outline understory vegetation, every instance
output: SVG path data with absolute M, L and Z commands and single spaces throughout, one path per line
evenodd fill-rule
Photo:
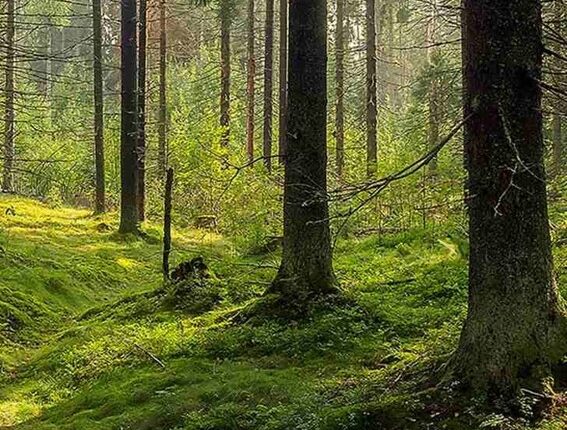
M 481 400 L 459 404 L 459 395 L 449 387 L 436 391 L 435 384 L 456 344 L 467 307 L 467 239 L 455 221 L 452 228 L 411 229 L 405 232 L 342 238 L 335 245 L 335 269 L 345 296 L 340 303 L 316 301 L 302 319 L 285 321 L 274 318 L 244 320 L 241 315 L 258 300 L 276 273 L 280 251 L 240 245 L 228 238 L 207 230 L 179 229 L 174 232 L 174 263 L 202 255 L 209 268 L 209 277 L 164 287 L 160 271 L 160 234 L 157 226 L 146 222 L 144 238 L 117 236 L 114 214 L 94 218 L 89 212 L 15 197 L 0 198 L 0 321 L 7 321 L 0 328 L 0 428 L 27 429 L 184 429 L 188 430 L 255 429 L 522 429 L 535 425 L 539 429 L 563 429 L 567 424 L 567 413 L 560 399 L 555 402 L 553 419 L 542 417 L 533 425 L 530 393 L 525 394 L 525 414 L 516 413 L 514 418 L 484 411 Z M 552 207 L 554 251 L 560 288 L 567 294 L 567 217 L 560 198 Z

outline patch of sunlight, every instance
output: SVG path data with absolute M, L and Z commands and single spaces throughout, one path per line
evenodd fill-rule
M 128 270 L 133 269 L 140 266 L 140 263 L 134 260 L 122 257 L 118 257 L 115 262 L 121 267 Z
M 6 402 L 0 402 L 0 427 L 10 427 L 35 417 L 39 416 L 42 410 L 42 406 L 36 403 L 25 401 L 18 402 L 14 401 L 10 401 Z

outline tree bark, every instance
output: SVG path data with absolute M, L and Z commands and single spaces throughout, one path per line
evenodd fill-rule
M 102 55 L 102 11 L 101 0 L 93 0 L 93 71 L 94 93 L 94 144 L 95 166 L 95 214 L 100 214 L 104 213 L 106 209 L 105 200 L 105 170 L 104 147 L 104 101 L 103 78 Z
M 255 109 L 255 80 L 256 70 L 255 47 L 255 0 L 248 0 L 247 15 L 247 100 L 247 112 L 246 116 L 247 132 L 247 151 L 248 159 L 251 163 L 254 158 Z
M 292 305 L 302 303 L 315 296 L 334 292 L 335 278 L 333 273 L 328 204 L 326 199 L 327 185 L 327 150 L 326 143 L 327 83 L 326 71 L 327 63 L 327 9 L 325 0 L 295 0 L 290 3 L 289 52 L 289 91 L 287 149 L 285 164 L 284 205 L 284 233 L 282 262 L 277 276 L 269 292 L 279 295 L 284 302 Z
M 165 178 L 166 171 L 166 167 L 168 163 L 167 156 L 167 129 L 168 125 L 167 104 L 167 35 L 166 26 L 167 22 L 166 17 L 166 0 L 160 0 L 160 15 L 159 19 L 160 23 L 159 54 L 159 107 L 158 130 L 158 166 L 160 178 Z
M 164 281 L 168 281 L 170 276 L 169 273 L 169 258 L 171 251 L 171 223 L 172 201 L 172 192 L 173 188 L 174 172 L 172 168 L 167 170 L 164 200 L 164 220 L 163 243 L 163 252 L 162 269 Z
M 558 97 L 554 97 L 556 98 L 553 108 L 552 121 L 552 164 L 553 162 L 552 173 L 559 176 L 565 168 L 566 161 L 565 156 L 563 129 L 561 110 L 561 106 L 564 101 Z M 557 38 L 564 34 L 563 30 L 565 25 L 565 7 L 562 0 L 554 0 L 553 30 Z M 564 62 L 559 58 L 554 58 L 553 61 L 554 84 L 557 88 L 561 86 L 561 77 L 564 76 L 561 72 L 564 68 Z M 555 49 L 561 54 L 563 45 L 559 43 L 555 43 Z
M 431 0 L 432 13 L 427 28 L 427 36 L 426 38 L 428 66 L 431 74 L 429 83 L 428 102 L 428 109 L 429 113 L 428 124 L 428 142 L 429 150 L 433 150 L 438 145 L 440 125 L 440 116 L 439 112 L 440 108 L 439 101 L 439 79 L 435 64 L 437 52 L 435 45 L 437 41 L 436 35 L 437 19 L 437 0 Z M 438 163 L 438 159 L 436 155 L 428 165 L 429 174 L 433 176 L 437 173 Z
M 463 16 L 463 50 L 465 101 L 465 149 L 468 183 L 470 252 L 468 313 L 454 360 L 455 376 L 473 390 L 499 394 L 511 394 L 523 387 L 541 392 L 546 389 L 545 380 L 551 373 L 551 365 L 558 362 L 564 354 L 566 337 L 564 312 L 554 280 L 545 183 L 540 81 L 542 73 L 542 31 L 541 2 L 532 0 L 497 2 L 490 0 L 465 0 Z
M 137 182 L 138 182 L 137 149 L 138 118 L 137 95 L 137 9 L 136 0 L 122 0 L 121 7 L 121 96 L 121 205 L 120 233 L 136 233 L 138 229 Z
M 274 34 L 274 0 L 266 0 L 265 42 L 264 85 L 264 104 L 263 127 L 263 147 L 264 163 L 268 172 L 272 171 L 272 131 L 273 109 L 273 56 Z
M 147 0 L 139 0 L 139 46 L 138 51 L 139 55 L 138 60 L 138 125 L 137 148 L 137 158 L 138 180 L 137 193 L 138 215 L 139 221 L 145 221 L 145 165 L 146 143 L 146 96 L 147 34 Z
M 335 71 L 336 87 L 336 106 L 335 129 L 336 151 L 336 172 L 339 179 L 343 178 L 344 164 L 344 92 L 345 88 L 344 75 L 345 41 L 344 33 L 345 31 L 344 25 L 345 15 L 345 0 L 337 0 L 337 15 L 336 38 L 336 67 Z
M 231 51 L 230 47 L 231 33 L 231 15 L 230 0 L 221 0 L 220 18 L 221 22 L 221 87 L 220 110 L 220 125 L 222 129 L 221 146 L 228 146 L 230 139 L 230 97 L 231 75 Z
M 288 61 L 288 0 L 280 0 L 280 30 L 279 53 L 279 130 L 278 159 L 280 164 L 283 164 L 285 156 L 286 148 L 285 150 L 287 135 L 287 111 Z
M 376 72 L 377 68 L 376 47 L 376 13 L 375 0 L 366 0 L 366 64 L 367 68 L 366 75 L 366 116 L 367 138 L 367 176 L 370 178 L 376 176 L 378 159 L 377 148 L 377 79 Z
M 3 190 L 9 192 L 13 192 L 13 167 L 15 152 L 15 130 L 14 91 L 15 43 L 15 0 L 7 0 L 6 15 L 6 36 L 5 43 L 6 49 L 5 78 L 4 97 L 5 105 L 4 128 L 4 152 L 3 175 Z

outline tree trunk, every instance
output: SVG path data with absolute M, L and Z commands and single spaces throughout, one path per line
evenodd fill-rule
M 13 192 L 13 168 L 15 152 L 15 136 L 14 85 L 15 49 L 14 45 L 15 41 L 15 0 L 7 0 L 6 19 L 6 36 L 5 40 L 6 52 L 5 75 L 5 85 L 4 90 L 5 106 L 4 129 L 4 152 L 3 175 L 3 190 L 9 192 Z
M 469 310 L 454 361 L 456 376 L 468 387 L 482 392 L 512 394 L 522 387 L 545 391 L 544 378 L 550 375 L 550 367 L 561 359 L 565 350 L 565 328 L 563 308 L 559 302 L 557 286 L 554 280 L 545 183 L 540 81 L 542 72 L 542 33 L 541 2 L 532 0 L 497 2 L 490 0 L 464 0 L 463 33 L 465 115 L 468 119 L 465 128 L 465 148 L 468 182 L 470 228 Z
M 565 168 L 565 150 L 563 140 L 561 105 L 565 101 L 561 98 L 556 96 L 553 108 L 552 121 L 552 150 L 553 164 L 552 171 L 554 175 L 560 175 Z M 564 34 L 563 31 L 567 17 L 564 17 L 565 7 L 562 0 L 555 0 L 554 5 L 553 30 L 557 38 Z M 554 57 L 553 61 L 554 85 L 560 89 L 562 78 L 565 75 L 560 72 L 565 68 L 563 60 Z M 555 43 L 555 49 L 561 56 L 563 45 L 559 43 Z
M 279 138 L 278 159 L 280 164 L 283 164 L 286 150 L 285 150 L 287 135 L 287 103 L 288 55 L 288 0 L 280 0 L 280 26 L 279 61 Z
M 104 101 L 103 78 L 102 55 L 102 13 L 101 0 L 93 0 L 93 61 L 94 103 L 94 139 L 95 171 L 95 214 L 101 214 L 105 212 L 105 172 L 104 149 Z
M 137 84 L 137 9 L 136 0 L 122 0 L 121 7 L 121 92 L 122 97 L 121 106 L 121 210 L 120 233 L 136 233 L 138 228 L 137 183 L 137 135 L 138 131 Z
M 344 88 L 344 73 L 345 41 L 344 33 L 345 7 L 345 0 L 337 0 L 337 15 L 336 38 L 336 68 L 335 72 L 336 86 L 336 109 L 335 128 L 336 150 L 336 172 L 340 180 L 343 177 L 344 163 Z
M 231 33 L 231 15 L 230 0 L 221 0 L 221 8 L 220 12 L 221 26 L 221 86 L 220 115 L 220 125 L 222 129 L 221 145 L 228 146 L 230 138 L 230 96 L 231 74 L 231 66 L 230 62 L 231 52 L 230 47 Z
M 327 65 L 327 9 L 325 0 L 295 0 L 290 3 L 289 52 L 289 91 L 287 149 L 285 164 L 284 205 L 284 233 L 282 261 L 279 272 L 269 292 L 279 295 L 284 302 L 292 305 L 302 303 L 314 296 L 334 292 L 335 280 L 332 268 L 332 256 L 328 204 L 326 199 L 327 185 L 326 171 L 327 163 L 326 131 L 327 89 L 326 69 Z
M 375 17 L 376 13 L 375 0 L 366 0 L 366 64 L 367 68 L 366 75 L 366 116 L 367 138 L 367 175 L 369 178 L 374 177 L 377 171 L 377 79 L 376 72 L 377 68 L 376 47 L 376 21 Z
M 164 220 L 163 243 L 163 252 L 162 269 L 164 280 L 165 281 L 169 280 L 169 258 L 171 251 L 171 223 L 172 201 L 172 192 L 173 188 L 174 172 L 171 167 L 167 172 L 164 200 Z
M 273 67 L 274 23 L 274 0 L 266 0 L 265 42 L 264 86 L 264 105 L 263 128 L 263 147 L 264 163 L 268 171 L 271 172 L 272 166 L 272 130 L 273 108 Z
M 431 0 L 432 13 L 427 28 L 427 35 L 426 39 L 427 51 L 427 60 L 431 76 L 430 77 L 428 99 L 428 144 L 429 150 L 433 150 L 438 144 L 439 139 L 440 119 L 439 111 L 440 107 L 439 102 L 439 79 L 435 64 L 437 52 L 435 45 L 437 41 L 436 35 L 437 25 L 437 0 Z M 429 174 L 433 176 L 437 173 L 437 155 L 431 161 L 428 166 Z
M 138 133 L 137 142 L 138 180 L 137 193 L 138 215 L 139 221 L 145 221 L 145 165 L 146 143 L 146 86 L 147 42 L 147 0 L 139 0 L 139 30 L 138 85 Z
M 247 130 L 247 150 L 248 160 L 251 162 L 254 158 L 255 109 L 255 79 L 256 71 L 255 48 L 255 0 L 248 0 L 247 19 L 247 84 L 247 114 L 246 118 Z
M 166 171 L 166 167 L 168 163 L 167 156 L 167 128 L 168 124 L 167 113 L 167 43 L 166 20 L 166 0 L 160 0 L 160 20 L 159 67 L 159 107 L 158 130 L 159 139 L 158 146 L 158 166 L 160 178 L 165 178 Z

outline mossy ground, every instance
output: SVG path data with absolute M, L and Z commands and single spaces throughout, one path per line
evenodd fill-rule
M 275 274 L 278 258 L 276 254 L 248 257 L 219 235 L 200 231 L 182 230 L 174 234 L 174 261 L 203 254 L 213 273 L 213 278 L 192 291 L 190 297 L 180 298 L 161 286 L 159 229 L 145 224 L 148 237 L 143 240 L 117 237 L 114 216 L 94 218 L 86 211 L 47 206 L 28 199 L 3 196 L 0 200 L 0 327 L 0 428 L 27 429 L 163 429 L 210 430 L 233 429 L 437 429 L 524 428 L 521 420 L 509 421 L 503 416 L 482 414 L 473 403 L 456 408 L 448 390 L 441 397 L 431 386 L 432 376 L 441 371 L 456 343 L 466 308 L 466 240 L 453 231 L 448 233 L 441 227 L 389 236 L 345 240 L 338 242 L 335 267 L 349 305 L 318 304 L 303 320 L 289 323 L 270 319 L 239 324 L 237 316 L 257 299 Z M 563 211 L 552 211 L 560 285 L 567 288 L 567 217 Z M 536 425 L 543 430 L 567 428 L 567 413 L 559 406 L 555 416 Z

